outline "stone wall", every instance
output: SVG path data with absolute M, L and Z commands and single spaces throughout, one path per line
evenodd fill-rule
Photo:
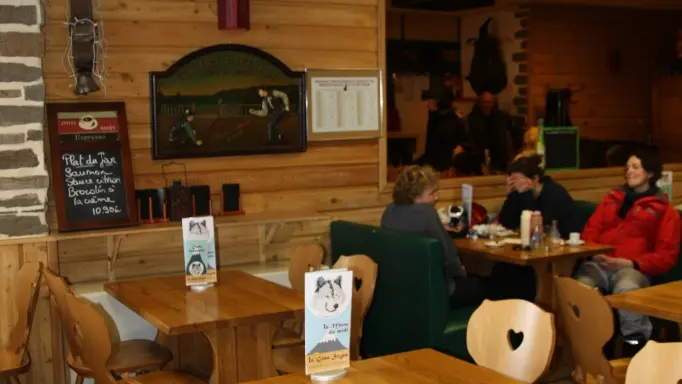
M 513 80 L 515 87 L 514 105 L 516 109 L 516 114 L 520 116 L 528 116 L 528 80 L 529 76 L 528 53 L 527 47 L 528 43 L 530 18 L 530 11 L 527 6 L 520 6 L 514 16 L 517 20 L 519 29 L 513 34 L 517 45 L 517 51 L 513 53 L 512 59 L 513 63 L 510 65 L 514 66 L 517 74 Z M 529 122 L 531 125 L 535 122 Z
M 44 22 L 44 10 L 40 0 L 0 0 L 0 238 L 44 235 L 49 232 L 46 224 L 47 194 L 49 182 L 45 159 L 44 132 L 44 110 L 45 88 L 42 75 L 42 61 L 45 45 L 41 29 Z

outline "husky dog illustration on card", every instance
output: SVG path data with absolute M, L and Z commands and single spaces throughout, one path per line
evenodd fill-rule
M 206 220 L 190 220 L 189 223 L 189 233 L 193 235 L 204 236 L 208 236 L 209 231 L 207 227 Z
M 316 282 L 316 287 L 309 306 L 311 310 L 316 316 L 324 318 L 336 316 L 342 313 L 348 305 L 349 301 L 344 291 L 342 284 L 349 284 L 352 282 L 343 282 L 341 274 L 332 280 L 319 277 Z

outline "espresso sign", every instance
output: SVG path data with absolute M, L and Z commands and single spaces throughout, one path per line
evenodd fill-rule
M 89 112 L 62 112 L 57 114 L 57 127 L 61 143 L 68 142 L 119 141 L 118 115 L 116 111 L 97 111 Z
M 130 157 L 124 103 L 79 103 L 77 104 L 48 104 L 47 108 L 51 147 L 53 183 L 60 231 L 68 231 L 132 225 L 137 224 L 137 220 L 131 162 Z

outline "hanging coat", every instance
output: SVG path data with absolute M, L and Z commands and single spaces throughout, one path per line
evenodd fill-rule
M 475 41 L 474 48 L 474 54 L 471 62 L 470 73 L 466 78 L 477 95 L 487 91 L 493 94 L 498 94 L 506 88 L 508 83 L 507 69 L 502 52 L 500 39 L 490 33 L 488 29 L 493 18 L 488 18 L 480 28 L 478 37 Z

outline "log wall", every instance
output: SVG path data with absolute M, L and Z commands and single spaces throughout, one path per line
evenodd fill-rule
M 546 88 L 571 88 L 575 90 L 570 114 L 573 124 L 580 127 L 581 138 L 600 140 L 623 140 L 646 141 L 651 133 L 652 126 L 651 89 L 654 79 L 663 72 L 674 56 L 674 45 L 677 29 L 682 26 L 682 12 L 603 7 L 531 4 L 531 13 L 529 47 L 530 122 L 544 115 Z

